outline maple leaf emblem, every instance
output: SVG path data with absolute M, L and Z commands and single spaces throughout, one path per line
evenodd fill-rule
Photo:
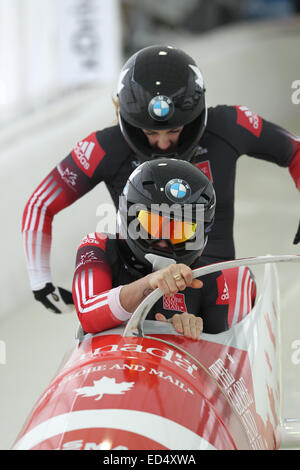
M 85 397 L 92 397 L 97 396 L 96 400 L 100 400 L 104 394 L 123 394 L 128 391 L 134 386 L 134 382 L 126 382 L 116 383 L 116 379 L 107 377 L 103 377 L 99 380 L 93 381 L 93 386 L 88 386 L 76 389 L 75 390 L 78 395 L 82 395 Z
M 73 172 L 68 169 L 70 168 L 66 168 L 61 174 L 63 180 L 64 179 L 69 185 L 69 183 L 73 186 L 77 185 L 76 184 L 77 179 L 78 175 Z
M 94 251 L 89 251 L 82 255 L 81 254 L 80 260 L 80 264 L 84 264 L 91 261 L 97 260 L 97 256 L 96 258 Z

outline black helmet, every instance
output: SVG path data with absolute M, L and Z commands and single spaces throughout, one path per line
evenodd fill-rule
M 162 151 L 150 147 L 147 139 L 141 129 L 154 130 L 173 129 L 184 126 L 176 150 L 172 150 L 172 157 L 187 160 L 193 157 L 193 150 L 197 145 L 205 129 L 207 117 L 207 110 L 205 102 L 205 91 L 202 75 L 194 60 L 184 52 L 174 47 L 157 45 L 147 47 L 137 52 L 125 63 L 120 75 L 117 94 L 119 101 L 119 121 L 121 130 L 128 143 L 135 152 L 139 160 L 143 162 L 153 158 L 171 156 Z
M 155 263 L 159 258 L 166 262 L 157 267 L 175 262 L 191 265 L 196 258 L 201 255 L 207 241 L 208 234 L 213 224 L 216 199 L 212 184 L 202 171 L 189 162 L 170 158 L 165 158 L 148 161 L 140 165 L 131 175 L 128 180 L 121 196 L 117 218 L 118 231 L 121 239 L 124 239 L 134 257 L 133 259 L 146 268 L 155 267 Z

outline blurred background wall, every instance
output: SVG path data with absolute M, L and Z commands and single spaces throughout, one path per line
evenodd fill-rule
M 3 126 L 25 113 L 30 112 L 80 87 L 109 83 L 117 74 L 123 60 L 137 50 L 149 44 L 157 43 L 174 42 L 175 37 L 191 37 L 226 26 L 246 22 L 291 16 L 300 11 L 300 0 L 184 0 L 111 0 L 107 1 L 89 0 L 0 0 L 0 124 Z
M 91 0 L 0 0 L 0 124 L 4 125 L 20 115 L 36 109 L 81 86 L 106 83 L 115 77 L 119 70 L 122 55 L 121 36 L 121 6 L 119 0 L 111 0 L 107 2 Z

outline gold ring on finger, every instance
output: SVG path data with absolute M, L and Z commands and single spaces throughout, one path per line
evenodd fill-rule
M 182 279 L 181 275 L 182 274 L 178 273 L 173 276 L 173 277 L 175 281 L 178 281 Z

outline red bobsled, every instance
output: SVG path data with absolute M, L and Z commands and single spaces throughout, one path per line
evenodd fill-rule
M 189 340 L 176 333 L 171 324 L 145 320 L 148 311 L 162 293 L 157 289 L 143 302 L 125 326 L 93 335 L 78 335 L 76 346 L 66 359 L 61 369 L 36 404 L 13 449 L 106 449 L 189 450 L 212 449 L 277 449 L 280 444 L 280 400 L 278 280 L 273 264 L 267 264 L 261 293 L 253 309 L 244 319 L 225 332 L 214 335 L 203 334 L 200 341 Z M 197 269 L 194 273 L 196 278 L 210 270 L 241 265 L 240 260 Z

